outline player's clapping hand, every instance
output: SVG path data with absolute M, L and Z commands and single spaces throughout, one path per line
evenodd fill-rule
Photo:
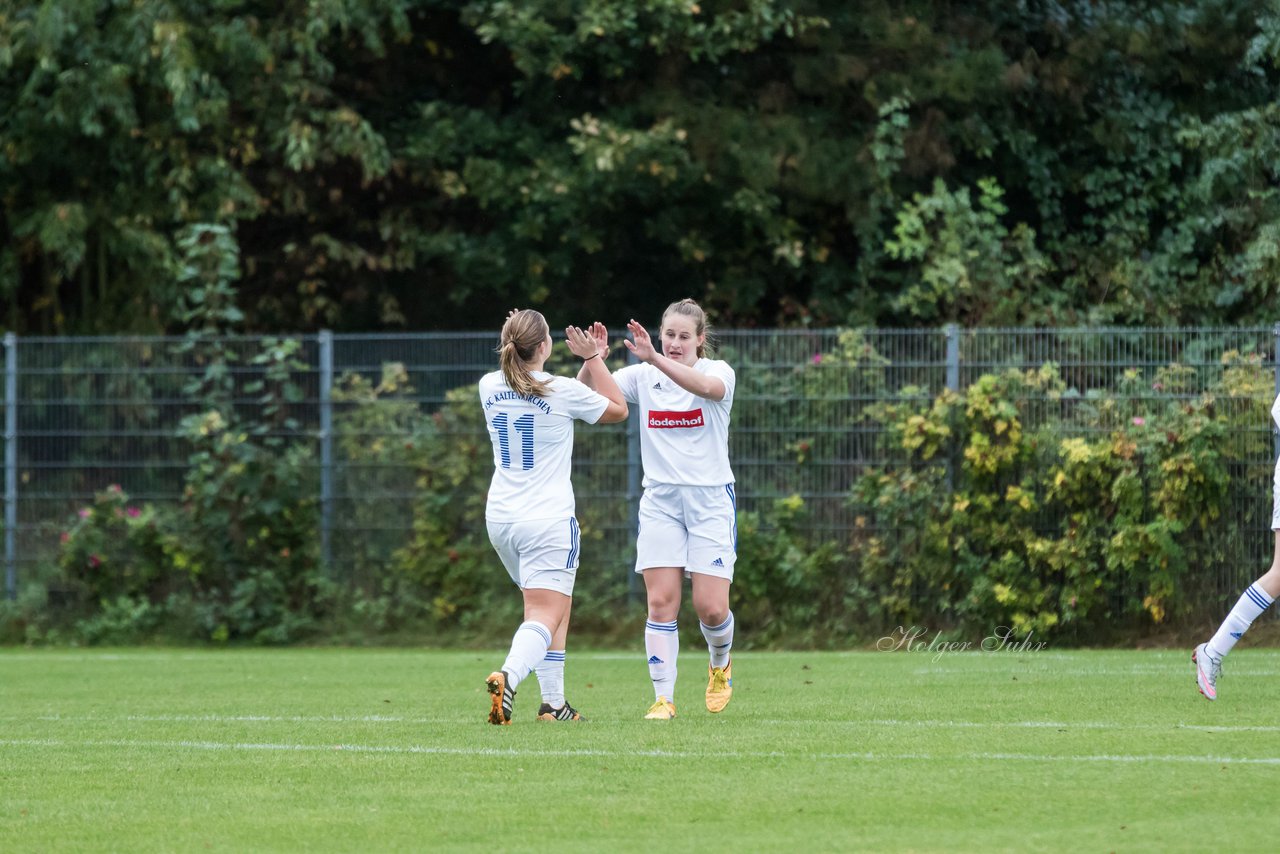
M 591 334 L 576 326 L 570 326 L 565 328 L 566 343 L 572 353 L 582 359 L 591 358 L 599 353 L 597 339 Z
M 633 319 L 628 322 L 627 327 L 635 341 L 624 341 L 625 346 L 642 362 L 648 362 L 652 360 L 656 353 L 649 335 L 644 326 Z
M 610 348 L 608 337 L 608 330 L 603 324 L 597 321 L 593 323 L 589 330 L 589 333 L 596 343 L 601 360 L 607 359 Z

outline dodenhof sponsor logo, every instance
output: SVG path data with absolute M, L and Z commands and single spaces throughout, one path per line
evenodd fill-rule
M 669 411 L 653 410 L 649 411 L 648 427 L 658 429 L 689 428 L 699 428 L 705 426 L 705 422 L 702 408 L 686 411 Z

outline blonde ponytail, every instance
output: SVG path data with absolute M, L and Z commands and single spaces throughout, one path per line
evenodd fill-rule
M 526 396 L 545 396 L 551 387 L 548 381 L 534 379 L 528 365 L 536 355 L 538 348 L 549 335 L 549 326 L 539 311 L 525 309 L 513 312 L 504 324 L 498 349 L 500 368 L 509 387 L 519 394 Z

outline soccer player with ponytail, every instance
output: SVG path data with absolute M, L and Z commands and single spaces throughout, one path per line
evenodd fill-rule
M 564 699 L 564 660 L 573 589 L 579 558 L 579 534 L 570 475 L 575 419 L 596 425 L 626 420 L 629 407 L 599 355 L 594 337 L 576 326 L 564 331 L 569 350 L 583 360 L 582 373 L 591 379 L 591 388 L 572 378 L 554 376 L 542 370 L 553 348 L 548 325 L 542 314 L 533 310 L 511 311 L 500 333 L 500 370 L 485 375 L 479 382 L 479 397 L 493 449 L 494 469 L 486 504 L 486 526 L 492 545 L 524 598 L 524 620 L 515 632 L 504 665 L 486 678 L 490 699 L 489 723 L 508 726 L 518 685 L 532 670 L 537 672 L 544 699 L 537 719 L 555 721 L 579 720 L 582 716 Z

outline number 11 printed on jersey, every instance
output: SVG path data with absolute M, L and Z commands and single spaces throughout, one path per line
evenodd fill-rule
M 520 436 L 521 452 L 521 469 L 528 470 L 534 467 L 534 416 L 526 413 L 511 422 L 511 428 Z M 508 469 L 512 468 L 510 440 L 508 429 L 508 415 L 502 412 L 493 419 L 492 424 L 499 437 L 500 463 L 502 468 Z

